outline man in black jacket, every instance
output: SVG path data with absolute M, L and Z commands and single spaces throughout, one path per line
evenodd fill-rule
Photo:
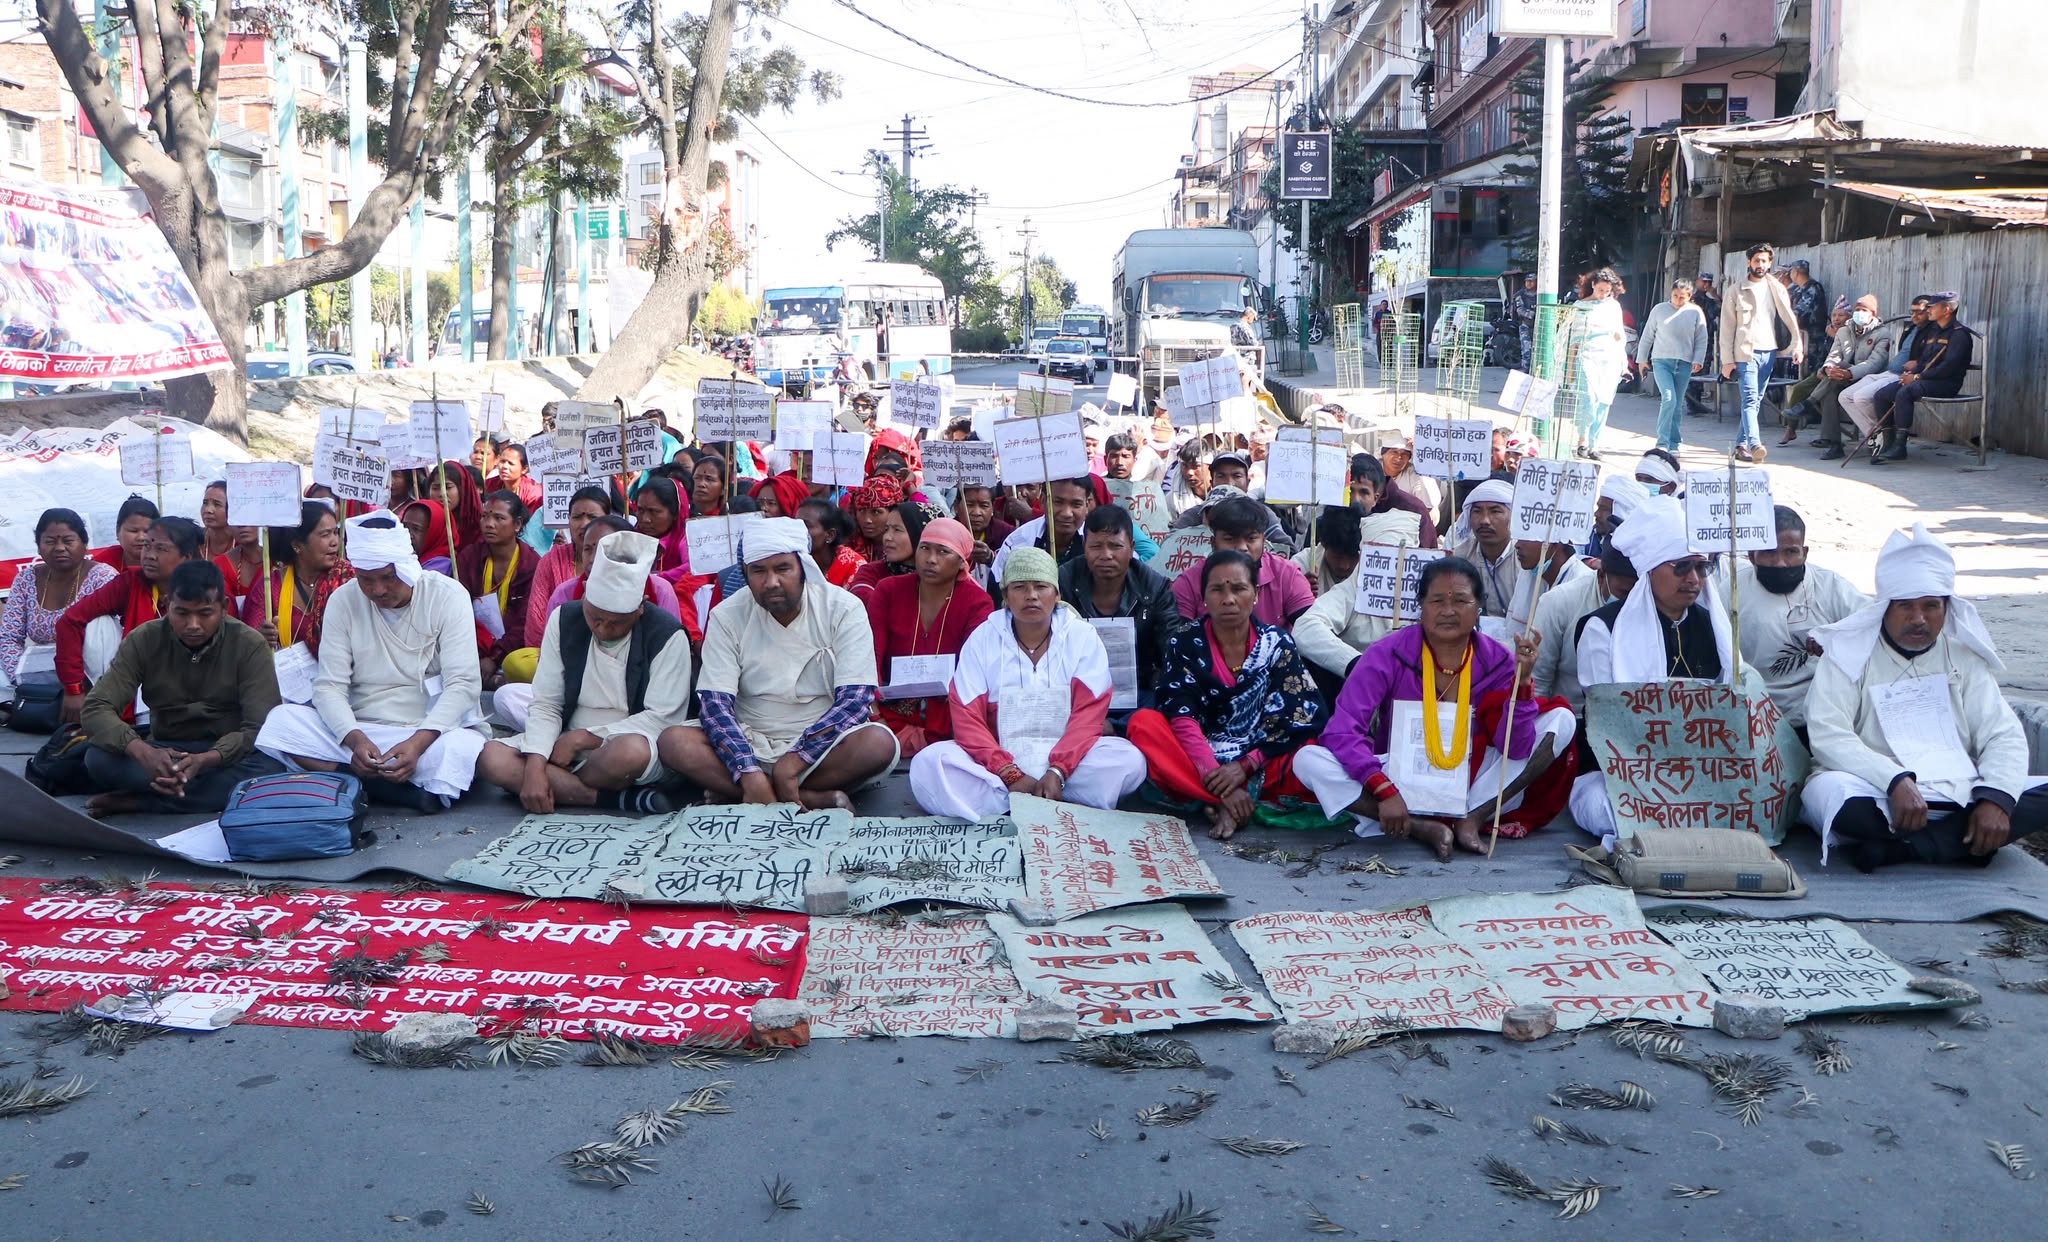
M 1167 577 L 1132 559 L 1135 542 L 1131 516 L 1122 506 L 1111 505 L 1094 508 L 1083 522 L 1083 555 L 1063 565 L 1059 572 L 1061 598 L 1092 624 L 1128 618 L 1135 637 L 1135 660 L 1139 707 L 1150 707 L 1156 679 L 1162 667 L 1165 640 L 1183 626 Z M 1111 723 L 1120 725 L 1130 711 L 1112 712 Z
M 1905 439 L 1912 427 L 1916 401 L 1926 397 L 1953 397 L 1960 392 L 1972 358 L 1974 333 L 1956 320 L 1956 292 L 1931 294 L 1928 305 L 1930 321 L 1919 333 L 1916 350 L 1902 379 L 1880 391 L 1874 401 L 1884 432 L 1884 448 L 1872 457 L 1875 465 L 1906 458 Z

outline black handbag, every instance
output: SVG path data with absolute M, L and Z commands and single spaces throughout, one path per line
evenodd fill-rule
M 61 712 L 62 688 L 54 675 L 41 673 L 28 676 L 15 686 L 7 726 L 15 731 L 46 734 L 56 732 Z
M 91 743 L 80 725 L 73 723 L 61 726 L 27 763 L 24 775 L 33 785 L 54 796 L 94 792 L 85 765 Z

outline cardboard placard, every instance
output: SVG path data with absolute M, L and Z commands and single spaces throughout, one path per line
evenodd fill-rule
M 891 383 L 889 406 L 889 420 L 893 426 L 915 430 L 935 431 L 939 427 L 945 403 L 945 393 L 942 387 L 934 383 L 909 380 L 896 380 Z
M 414 458 L 426 458 L 429 465 L 447 461 L 469 461 L 475 438 L 467 406 L 458 401 L 411 402 L 409 409 L 408 434 Z
M 1022 418 L 999 421 L 994 426 L 994 442 L 1004 482 L 1010 484 L 1043 483 L 1052 479 L 1080 477 L 1091 472 L 1079 416 L 1070 412 L 1036 418 Z
M 1690 546 L 1701 551 L 1723 552 L 1730 547 L 1732 523 L 1735 550 L 1743 552 L 1776 549 L 1777 541 L 1774 506 L 1769 476 L 1765 469 L 1745 469 L 1734 471 L 1734 498 L 1730 505 L 1730 473 L 1725 470 L 1684 472 L 1685 510 Z
M 1457 479 L 1485 477 L 1491 470 L 1491 440 L 1493 425 L 1490 419 L 1453 419 L 1417 416 L 1414 442 L 1413 465 L 1418 474 L 1433 478 L 1453 477 Z
M 550 529 L 567 529 L 569 512 L 575 492 L 587 486 L 608 488 L 610 480 L 601 476 L 586 476 L 573 473 L 549 473 L 541 476 L 543 525 Z
M 1134 524 L 1157 544 L 1167 535 L 1169 525 L 1164 496 L 1156 481 L 1139 482 L 1129 479 L 1110 479 L 1105 482 L 1112 502 L 1125 508 L 1131 513 Z
M 774 447 L 791 452 L 811 452 L 816 450 L 816 440 L 835 431 L 835 407 L 831 401 L 783 401 L 777 403 L 775 413 Z
M 1016 412 L 1021 415 L 1043 415 L 1068 412 L 1073 407 L 1074 381 L 1029 373 L 1021 373 L 1017 376 L 1016 391 Z
M 816 436 L 812 469 L 812 481 L 820 484 L 857 488 L 865 484 L 865 463 L 869 447 L 869 438 L 865 434 L 833 431 Z
M 745 530 L 763 518 L 758 512 L 715 517 L 697 517 L 686 520 L 684 533 L 689 553 L 690 573 L 695 574 L 714 574 L 738 562 Z
M 1565 461 L 1531 457 L 1523 459 L 1518 467 L 1512 506 L 1510 539 L 1520 541 L 1581 542 L 1592 529 L 1599 488 L 1599 467 L 1593 462 Z
M 1426 549 L 1375 544 L 1363 544 L 1355 577 L 1358 592 L 1354 611 L 1375 617 L 1388 618 L 1398 625 L 1419 621 L 1419 605 L 1416 595 L 1424 565 L 1447 554 L 1444 549 Z
M 381 507 L 388 502 L 390 493 L 390 470 L 381 451 L 372 447 L 344 444 L 332 445 L 324 454 L 316 450 L 313 481 L 327 487 L 337 499 Z
M 1096 910 L 1182 897 L 1222 897 L 1224 891 L 1194 846 L 1186 823 L 1173 815 L 1120 812 L 1014 794 L 1009 815 L 1023 844 L 1025 886 L 1030 896 L 1064 920 Z
M 1273 1021 L 1280 1015 L 1256 986 L 1235 979 L 1232 968 L 1183 906 L 1168 903 L 1073 917 L 1049 927 L 1026 926 L 1007 914 L 989 914 L 986 921 L 999 937 L 1019 981 L 1032 995 L 1074 1008 L 1083 1031 L 1136 1032 L 1212 1020 Z
M 157 433 L 124 438 L 118 444 L 122 483 L 131 486 L 147 486 L 191 482 L 197 478 L 191 439 L 185 434 Z
M 1175 579 L 1191 567 L 1204 561 L 1212 550 L 1212 536 L 1206 526 L 1170 530 L 1158 541 L 1158 553 L 1146 561 L 1146 565 L 1170 579 Z
M 695 404 L 695 431 L 699 443 L 766 441 L 771 440 L 776 400 L 772 391 L 758 383 L 734 379 L 708 380 L 699 381 Z
M 301 517 L 301 470 L 295 462 L 226 462 L 225 471 L 229 525 L 247 527 L 297 527 Z
M 633 472 L 652 470 L 663 463 L 662 431 L 660 425 L 651 420 L 639 419 L 628 423 L 625 428 L 623 449 L 624 471 Z
M 933 440 L 922 443 L 925 484 L 939 488 L 978 487 L 994 487 L 998 478 L 994 444 L 985 442 Z

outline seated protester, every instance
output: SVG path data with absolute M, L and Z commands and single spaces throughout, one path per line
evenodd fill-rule
M 914 798 L 927 813 L 980 821 L 1007 813 L 1012 793 L 1112 808 L 1144 780 L 1144 756 L 1128 741 L 1107 734 L 1106 721 L 1113 690 L 1105 647 L 1093 628 L 1060 603 L 1054 559 L 1040 548 L 1017 548 L 1006 563 L 1002 608 L 989 616 L 964 645 L 948 696 L 955 740 L 931 744 L 912 759 L 909 777 Z
M 487 479 L 496 471 L 499 451 L 505 440 L 493 441 L 489 435 L 480 435 L 474 440 L 470 462 L 473 469 L 481 476 Z
M 1266 511 L 1259 503 L 1241 495 L 1213 504 L 1206 510 L 1213 551 L 1242 551 L 1260 566 L 1255 616 L 1267 625 L 1290 627 L 1314 602 L 1314 596 L 1303 573 L 1281 554 L 1266 549 Z M 1172 588 L 1182 619 L 1195 623 L 1204 617 L 1200 581 L 1203 565 L 1193 565 L 1175 580 Z
M 513 490 L 529 513 L 539 508 L 543 501 L 543 492 L 540 484 L 528 471 L 526 454 L 522 444 L 508 441 L 499 448 L 494 472 L 487 474 L 484 491 Z
M 1310 546 L 1290 558 L 1303 572 L 1316 596 L 1320 597 L 1355 573 L 1360 549 L 1360 512 L 1347 506 L 1324 508 L 1316 520 L 1315 537 Z
M 550 547 L 536 562 L 528 591 L 524 631 L 528 636 L 538 636 L 544 632 L 553 592 L 564 582 L 578 577 L 584 568 L 580 563 L 579 536 L 592 519 L 614 513 L 609 493 L 603 487 L 581 487 L 573 494 L 569 505 L 566 538 Z
M 1164 506 L 1170 526 L 1179 526 L 1182 519 L 1191 511 L 1199 512 L 1210 486 L 1209 466 L 1205 459 L 1203 442 L 1195 437 L 1181 443 L 1167 471 Z M 1199 523 L 1199 517 L 1189 524 Z
M 865 486 L 849 489 L 843 505 L 852 516 L 856 529 L 856 537 L 849 545 L 865 562 L 883 559 L 880 539 L 884 513 L 904 503 L 905 497 L 902 489 L 893 478 L 883 475 L 868 477 Z
M 203 533 L 202 557 L 215 562 L 224 576 L 231 615 L 239 608 L 242 598 L 251 592 L 263 573 L 259 531 L 253 527 L 232 527 L 227 524 L 228 505 L 226 481 L 216 479 L 204 488 L 200 512 L 200 523 Z
M 1192 529 L 1205 524 L 1207 509 L 1223 501 L 1237 497 L 1251 498 L 1264 514 L 1266 542 L 1270 549 L 1284 556 L 1291 556 L 1294 551 L 1294 541 L 1275 512 L 1262 501 L 1251 495 L 1248 481 L 1237 482 L 1245 472 L 1236 464 L 1248 459 L 1248 454 L 1218 454 L 1226 463 L 1219 478 L 1212 467 L 1211 481 L 1200 507 L 1183 513 L 1170 523 L 1169 529 Z M 1141 559 L 1149 559 L 1156 554 L 1156 548 L 1148 552 L 1141 548 Z
M 666 776 L 657 751 L 662 733 L 688 719 L 692 662 L 689 638 L 673 615 L 649 604 L 646 595 L 657 547 L 651 538 L 631 531 L 613 531 L 599 540 L 581 601 L 552 611 L 545 625 L 523 733 L 485 744 L 478 761 L 479 777 L 517 795 L 527 812 L 546 815 L 561 807 L 598 807 L 642 816 L 670 813 L 676 804 L 656 786 Z
M 879 782 L 897 763 L 897 742 L 888 727 L 872 720 L 877 680 L 872 633 L 860 602 L 804 567 L 811 540 L 801 521 L 777 518 L 754 523 L 746 537 L 747 590 L 725 599 L 712 611 L 704 639 L 697 690 L 699 721 L 665 729 L 658 747 L 663 764 L 723 800 L 752 803 L 797 802 L 810 809 L 851 806 L 848 794 Z
M 657 540 L 658 546 L 655 575 L 666 580 L 673 586 L 691 575 L 684 522 L 686 516 L 675 479 L 655 471 L 636 495 L 634 503 L 635 530 Z
M 809 486 L 794 473 L 785 472 L 771 475 L 754 483 L 749 494 L 759 507 L 757 511 L 767 517 L 798 517 L 800 508 L 809 498 Z
M 21 566 L 0 612 L 0 680 L 18 685 L 31 674 L 46 680 L 55 678 L 55 630 L 60 617 L 73 603 L 117 579 L 116 571 L 90 556 L 86 521 L 72 509 L 50 508 L 40 514 L 34 531 L 38 560 Z
M 109 666 L 121 639 L 143 624 L 158 617 L 162 587 L 180 564 L 200 557 L 204 538 L 198 524 L 175 515 L 152 522 L 138 568 L 124 570 L 113 580 L 83 596 L 66 608 L 53 627 L 54 665 L 62 693 L 61 720 L 77 722 L 87 683 L 96 680 Z
M 1824 852 L 1839 847 L 1860 872 L 1903 862 L 1988 864 L 2000 848 L 2048 827 L 2048 776 L 2029 774 L 2029 741 L 1998 683 L 2005 668 L 1972 602 L 1954 593 L 1954 558 L 1947 547 L 1917 524 L 1910 536 L 1894 531 L 1876 560 L 1876 601 L 1814 634 L 1822 648 L 1806 703 L 1814 766 L 1801 794 L 1802 819 L 1822 835 Z
M 111 665 L 84 700 L 81 723 L 92 744 L 85 756 L 87 774 L 101 792 L 87 803 L 87 813 L 97 816 L 142 811 L 181 813 L 223 810 L 238 782 L 280 771 L 282 766 L 254 748 L 255 733 L 281 701 L 270 649 L 259 634 L 228 615 L 225 581 L 216 565 L 197 559 L 182 563 L 167 579 L 163 616 L 137 627 L 123 639 Z M 150 716 L 147 740 L 122 717 L 140 694 Z
M 1660 448 L 1653 448 L 1646 451 L 1636 465 L 1633 476 L 1650 496 L 1665 495 L 1682 497 L 1680 466 L 1675 454 Z
M 1291 638 L 1282 630 L 1253 619 L 1258 565 L 1241 552 L 1213 552 L 1202 565 L 1206 620 L 1168 637 L 1155 710 L 1143 709 L 1132 715 L 1126 734 L 1145 756 L 1150 779 L 1170 807 L 1200 806 L 1211 820 L 1211 837 L 1224 840 L 1251 821 L 1260 802 L 1295 807 L 1314 800 L 1291 774 L 1294 752 L 1313 738 L 1325 720 L 1324 704 Z
M 1033 545 L 1054 555 L 1057 563 L 1064 565 L 1083 555 L 1082 527 L 1087 516 L 1097 508 L 1110 504 L 1106 485 L 1094 475 L 1054 480 L 1046 485 L 1046 513 L 1016 526 L 993 557 L 991 573 L 999 582 L 1008 556 L 1016 548 Z M 1157 543 L 1133 527 L 1137 558 L 1144 561 L 1158 555 Z
M 1533 606 L 1540 606 L 1537 597 L 1539 579 L 1544 599 L 1552 590 L 1577 580 L 1593 577 L 1593 572 L 1580 557 L 1575 545 L 1565 542 L 1552 542 L 1547 549 L 1540 540 L 1518 540 L 1515 545 L 1516 565 L 1520 571 L 1515 592 L 1509 606 L 1507 620 L 1511 628 L 1518 631 L 1528 627 Z
M 468 465 L 450 460 L 430 472 L 427 478 L 424 495 L 426 499 L 438 502 L 453 521 L 453 533 L 450 541 L 452 550 L 459 550 L 481 540 L 482 499 L 481 475 Z
M 1368 454 L 1360 453 L 1352 455 L 1350 467 L 1351 506 L 1368 515 L 1379 516 L 1399 512 L 1414 513 L 1418 523 L 1418 546 L 1428 548 L 1439 547 L 1439 536 L 1433 516 L 1435 501 L 1427 501 L 1390 481 L 1384 468 Z
M 484 741 L 477 701 L 481 682 L 473 617 L 467 592 L 454 579 L 424 571 L 412 553 L 410 539 L 392 514 L 381 510 L 347 521 L 345 551 L 356 577 L 335 590 L 329 599 L 311 705 L 286 704 L 271 713 L 256 741 L 260 750 L 305 770 L 330 771 L 345 767 L 359 777 L 371 801 L 434 813 L 444 809 L 469 788 Z
M 997 550 L 1016 528 L 998 514 L 994 490 L 986 487 L 968 486 L 959 489 L 954 505 L 954 517 L 968 527 L 974 542 L 970 563 L 970 572 L 977 584 L 986 590 L 996 581 L 991 570 Z
M 938 656 L 957 657 L 969 636 L 994 609 L 987 593 L 965 572 L 973 546 L 963 524 L 943 517 L 924 526 L 914 556 L 914 572 L 885 579 L 864 597 L 883 686 L 903 683 L 891 662 L 897 657 Z M 953 736 L 947 699 L 943 696 L 882 700 L 877 717 L 896 734 L 901 757 L 913 756 L 928 743 Z
M 150 528 L 160 515 L 156 505 L 146 497 L 132 494 L 121 503 L 116 516 L 115 542 L 107 547 L 93 550 L 91 558 L 115 571 L 139 568 L 143 549 L 147 541 Z
M 1565 706 L 1542 708 L 1534 699 L 1527 674 L 1537 652 L 1534 637 L 1516 636 L 1513 651 L 1478 631 L 1482 571 L 1465 559 L 1448 555 L 1423 567 L 1417 591 L 1422 621 L 1398 630 L 1366 651 L 1345 683 L 1319 741 L 1298 751 L 1293 771 L 1332 820 L 1353 815 L 1360 836 L 1416 837 L 1447 862 L 1453 847 L 1484 854 L 1497 792 L 1505 788 L 1501 836 L 1519 837 L 1554 814 L 1554 806 L 1511 820 L 1504 812 L 1519 809 L 1536 780 L 1569 751 L 1576 724 Z M 1418 730 L 1424 746 L 1404 742 Z
M 699 458 L 691 473 L 690 517 L 715 517 L 725 515 L 728 480 L 728 464 L 723 456 L 708 454 Z
M 1674 497 L 1660 495 L 1644 500 L 1611 538 L 1613 547 L 1643 579 L 1623 598 L 1604 605 L 1582 618 L 1576 638 L 1578 679 L 1584 687 L 1614 683 L 1639 683 L 1678 679 L 1727 684 L 1735 669 L 1729 624 L 1704 555 L 1690 548 L 1683 505 Z M 1615 835 L 1616 823 L 1597 759 L 1582 741 L 1581 768 L 1569 805 L 1579 826 L 1605 840 Z
M 1804 520 L 1792 508 L 1775 506 L 1777 548 L 1751 552 L 1735 571 L 1741 652 L 1745 662 L 1758 671 L 1777 708 L 1806 741 L 1806 699 L 1821 648 L 1813 632 L 1843 620 L 1869 604 L 1871 600 L 1833 570 L 1809 564 Z
M 892 577 L 914 574 L 916 549 L 929 519 L 923 508 L 916 503 L 907 501 L 881 513 L 878 528 L 879 556 L 863 565 L 857 570 L 848 588 L 857 597 L 865 600 L 881 582 Z
M 1425 516 L 1433 513 L 1441 506 L 1441 495 L 1438 481 L 1421 476 L 1413 467 L 1413 439 L 1411 435 L 1399 443 L 1389 443 L 1381 448 L 1378 459 L 1387 485 L 1409 499 L 1420 502 Z M 1357 472 L 1354 464 L 1354 478 Z
M 1852 382 L 1842 389 L 1837 399 L 1841 410 L 1849 416 L 1859 440 L 1875 431 L 1880 415 L 1875 403 L 1877 395 L 1917 368 L 1916 359 L 1922 337 L 1937 330 L 1929 310 L 1931 295 L 1922 293 L 1911 300 L 1907 321 L 1900 325 L 1895 344 L 1889 349 L 1889 359 L 1883 368 Z M 1823 453 L 1822 460 L 1838 460 L 1833 452 Z
M 415 500 L 406 503 L 398 513 L 413 550 L 413 554 L 425 571 L 453 578 L 455 571 L 450 529 L 443 506 L 435 500 Z
M 1619 474 L 1610 473 L 1602 476 L 1596 501 L 1592 534 L 1581 550 L 1586 557 L 1596 559 L 1602 554 L 1607 538 L 1645 496 L 1643 485 Z
M 1614 550 L 1610 536 L 1598 570 L 1575 577 L 1546 592 L 1536 609 L 1534 628 L 1539 638 L 1539 650 L 1532 677 L 1539 698 L 1558 697 L 1568 702 L 1576 716 L 1584 715 L 1585 691 L 1579 679 L 1577 642 L 1582 619 L 1607 604 L 1625 600 L 1637 582 L 1636 571 L 1626 556 Z
M 530 682 L 538 656 L 516 659 L 510 669 L 500 667 L 509 655 L 528 647 L 525 626 L 535 562 L 539 559 L 518 538 L 527 513 L 515 492 L 495 491 L 484 500 L 480 540 L 458 550 L 455 576 L 471 597 L 478 630 L 477 639 L 484 689 L 494 690 L 507 682 Z
M 1490 478 L 1474 488 L 1464 500 L 1450 553 L 1469 561 L 1479 568 L 1485 589 L 1481 600 L 1483 616 L 1507 618 L 1524 573 L 1510 536 L 1513 484 Z
M 332 508 L 312 500 L 301 504 L 301 522 L 297 527 L 272 527 L 269 536 L 274 562 L 268 592 L 251 590 L 241 608 L 240 621 L 258 631 L 273 650 L 303 643 L 317 659 L 326 606 L 334 591 L 354 575 L 341 553 L 340 526 Z
M 1084 620 L 1130 618 L 1136 638 L 1135 659 L 1140 707 L 1151 706 L 1168 638 L 1186 625 L 1174 601 L 1171 581 L 1134 557 L 1134 525 L 1127 509 L 1112 504 L 1092 509 L 1083 523 L 1083 555 L 1060 567 L 1058 575 L 1061 598 Z
M 843 587 L 849 585 L 866 560 L 848 544 L 855 536 L 855 529 L 846 512 L 827 500 L 812 498 L 803 502 L 796 514 L 805 524 L 811 539 L 809 554 L 816 569 L 830 585 Z
M 1139 456 L 1137 441 L 1128 432 L 1119 432 L 1109 436 L 1103 443 L 1103 474 L 1106 480 L 1133 480 L 1141 477 L 1135 474 Z

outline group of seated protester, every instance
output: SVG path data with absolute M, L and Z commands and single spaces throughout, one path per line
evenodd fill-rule
M 915 442 L 882 432 L 861 487 L 829 488 L 765 469 L 759 455 L 676 449 L 674 465 L 573 494 L 562 530 L 538 527 L 523 456 L 483 440 L 476 459 L 393 476 L 392 507 L 342 514 L 330 499 L 307 499 L 298 526 L 270 530 L 270 580 L 210 488 L 197 523 L 131 500 L 101 553 L 78 513 L 52 508 L 36 524 L 38 560 L 22 571 L 0 617 L 0 659 L 10 671 L 49 668 L 93 745 L 94 811 L 219 809 L 237 780 L 281 768 L 353 771 L 373 801 L 436 813 L 483 780 L 537 814 L 575 806 L 646 816 L 694 799 L 836 807 L 906 763 L 911 792 L 926 812 L 975 820 L 1005 814 L 1015 792 L 1108 809 L 1135 797 L 1203 818 L 1219 839 L 1248 824 L 1325 825 L 1416 841 L 1443 859 L 1543 827 L 1564 812 L 1603 839 L 1617 832 L 1604 775 L 1585 740 L 1586 686 L 1679 679 L 1726 685 L 1747 665 L 1812 749 L 1803 818 L 1855 867 L 1975 860 L 2048 824 L 2048 780 L 2029 774 L 2024 734 L 1998 689 L 1999 658 L 1941 543 L 1922 530 L 1894 536 L 1877 558 L 1875 599 L 1807 559 L 1804 522 L 1788 507 L 1776 510 L 1777 545 L 1728 564 L 1688 542 L 1676 462 L 1660 450 L 1602 483 L 1595 527 L 1548 544 L 1510 539 L 1512 484 L 1503 476 L 1465 486 L 1414 591 L 1413 624 L 1358 607 L 1361 564 L 1439 537 L 1403 447 L 1352 460 L 1350 504 L 1324 508 L 1309 529 L 1284 530 L 1235 452 L 1173 463 L 1109 436 L 1117 478 L 1190 491 L 1180 509 L 1208 531 L 1209 554 L 1171 578 L 1146 563 L 1151 541 L 1096 474 L 1027 487 L 926 488 Z M 749 513 L 732 565 L 692 572 L 688 522 Z M 1935 677 L 1949 733 L 1896 748 L 1884 723 Z M 282 701 L 273 655 L 297 646 L 318 665 L 306 702 Z M 1724 597 L 1739 598 L 1740 660 Z

